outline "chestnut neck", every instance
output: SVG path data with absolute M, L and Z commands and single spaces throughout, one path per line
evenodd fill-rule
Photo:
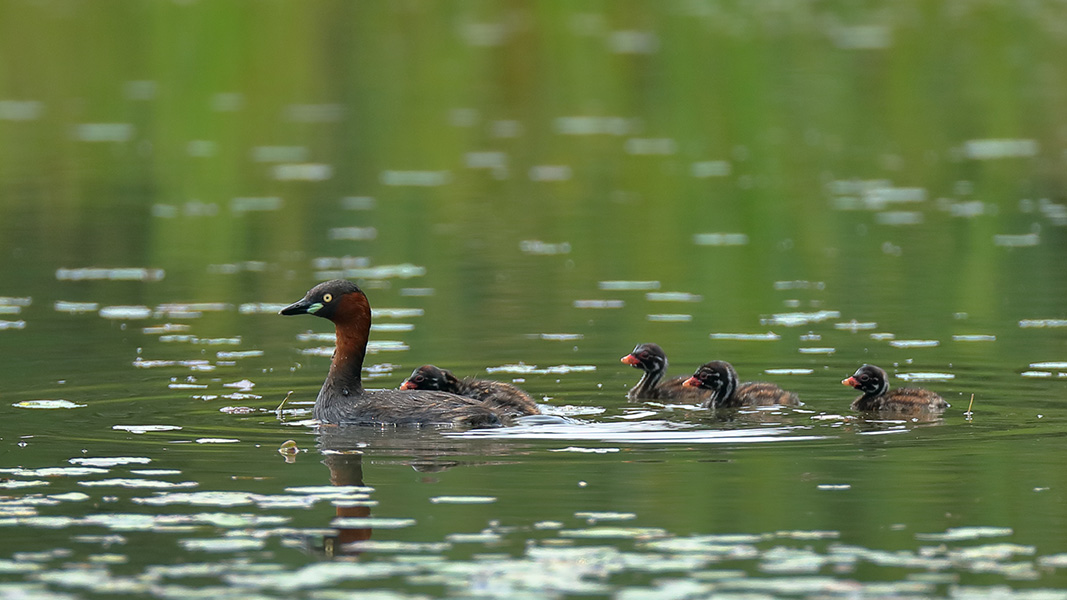
M 351 393 L 362 393 L 361 372 L 365 356 L 371 322 L 371 313 L 369 304 L 365 296 L 359 292 L 343 296 L 331 319 L 335 323 L 336 345 L 327 379 L 327 382 L 343 385 Z

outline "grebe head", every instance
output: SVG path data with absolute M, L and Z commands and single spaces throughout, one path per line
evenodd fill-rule
M 355 306 L 366 306 L 365 296 L 360 288 L 355 284 L 346 280 L 335 279 L 321 283 L 310 289 L 302 299 L 282 309 L 279 314 L 284 315 L 310 314 L 328 319 L 332 321 L 350 316 L 347 312 L 353 310 Z M 351 304 L 350 299 L 359 297 L 365 300 L 355 305 Z

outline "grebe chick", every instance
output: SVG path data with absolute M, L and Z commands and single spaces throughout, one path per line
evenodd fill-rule
M 919 388 L 899 388 L 890 390 L 886 371 L 874 365 L 865 364 L 851 376 L 843 380 L 842 384 L 861 390 L 862 395 L 852 402 L 851 409 L 858 411 L 902 412 L 940 412 L 950 406 L 942 397 L 931 391 Z
M 525 392 L 512 384 L 469 377 L 460 380 L 451 371 L 431 365 L 423 365 L 413 371 L 410 377 L 400 386 L 400 390 L 434 390 L 448 392 L 477 400 L 508 416 L 537 415 L 542 414 L 533 399 Z
M 710 391 L 698 388 L 687 388 L 682 385 L 689 377 L 681 376 L 663 380 L 668 364 L 665 353 L 661 347 L 653 343 L 638 344 L 631 353 L 621 358 L 621 362 L 642 370 L 643 374 L 637 384 L 628 392 L 627 397 L 631 400 L 683 400 L 695 402 L 702 402 L 712 395 Z
M 705 404 L 708 408 L 735 408 L 743 406 L 767 406 L 780 405 L 795 406 L 800 404 L 799 398 L 795 393 L 784 390 L 774 384 L 766 382 L 753 382 L 739 383 L 736 371 L 730 363 L 723 361 L 712 361 L 700 367 L 683 385 L 712 391 L 711 396 Z

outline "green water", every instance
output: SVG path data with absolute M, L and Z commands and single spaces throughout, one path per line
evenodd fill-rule
M 94 2 L 0 1 L 0 499 L 0 598 L 336 598 L 374 591 L 382 598 L 463 597 L 1067 597 L 1067 445 L 1066 120 L 1065 7 L 1055 3 L 417 2 Z M 393 388 L 424 362 L 518 383 L 571 425 L 528 425 L 490 432 L 377 428 L 320 431 L 304 420 L 328 366 L 330 323 L 275 313 L 320 280 L 340 275 L 361 283 L 378 315 L 368 385 Z M 676 375 L 714 358 L 730 360 L 744 379 L 769 380 L 800 393 L 802 408 L 721 415 L 691 406 L 627 403 L 637 372 L 619 361 L 637 342 L 663 345 Z M 848 411 L 853 394 L 839 382 L 867 361 L 939 392 L 953 405 L 942 418 L 924 422 L 865 419 Z M 288 439 L 300 449 L 293 457 L 278 452 Z

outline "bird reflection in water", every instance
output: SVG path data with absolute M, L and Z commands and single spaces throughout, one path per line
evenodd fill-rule
M 459 441 L 442 436 L 436 428 L 385 428 L 324 426 L 319 429 L 319 449 L 330 474 L 330 485 L 338 487 L 364 487 L 363 460 L 366 453 L 374 456 L 376 465 L 402 464 L 425 476 L 426 483 L 437 481 L 432 475 L 459 466 L 500 464 L 501 460 L 467 460 L 473 456 L 501 456 L 514 451 L 524 451 L 524 445 L 514 443 L 506 445 L 469 440 Z M 330 520 L 330 532 L 323 536 L 321 545 L 305 539 L 305 550 L 331 558 L 357 557 L 366 549 L 366 542 L 370 540 L 373 532 L 371 527 L 346 527 L 351 521 L 371 518 L 371 504 L 365 499 L 333 499 L 335 514 Z

